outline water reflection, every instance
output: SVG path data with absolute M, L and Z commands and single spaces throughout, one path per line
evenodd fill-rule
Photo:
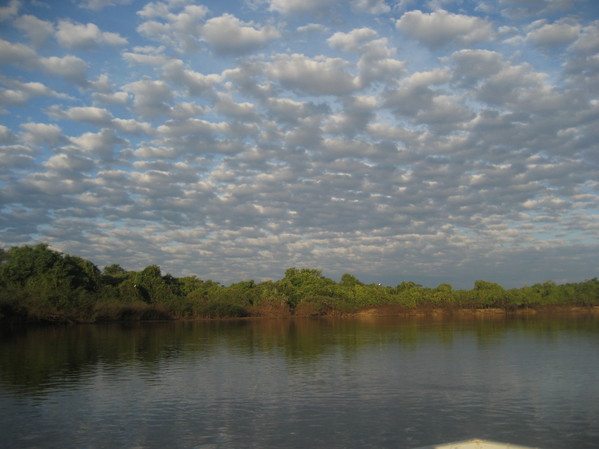
M 551 448 L 568 447 L 591 448 L 599 438 L 599 412 L 594 401 L 599 397 L 599 324 L 596 318 L 460 320 L 452 321 L 378 317 L 365 320 L 255 320 L 62 327 L 2 330 L 0 349 L 0 431 L 9 447 L 309 447 L 416 447 L 435 442 L 480 437 Z
M 599 341 L 598 323 L 595 317 L 579 317 L 559 320 L 554 318 L 436 321 L 419 318 L 378 317 L 366 320 L 340 319 L 255 320 L 194 322 L 136 323 L 101 325 L 83 325 L 72 327 L 14 327 L 1 329 L 0 348 L 0 382 L 23 388 L 21 392 L 42 390 L 47 386 L 53 386 L 59 379 L 68 384 L 93 371 L 95 366 L 101 366 L 106 373 L 115 372 L 126 366 L 137 366 L 149 375 L 158 372 L 161 364 L 177 358 L 209 357 L 224 351 L 249 355 L 268 352 L 284 355 L 289 363 L 313 363 L 330 356 L 332 351 L 340 350 L 344 358 L 351 360 L 364 346 L 374 350 L 392 345 L 402 350 L 416 351 L 424 345 L 432 344 L 447 349 L 452 347 L 456 339 L 471 336 L 480 350 L 503 344 L 507 335 L 523 334 L 545 344 L 555 344 L 566 335 L 584 334 Z

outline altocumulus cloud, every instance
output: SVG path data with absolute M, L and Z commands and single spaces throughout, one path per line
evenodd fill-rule
M 446 282 L 469 289 L 477 278 L 515 287 L 551 279 L 558 282 L 579 281 L 599 275 L 599 12 L 593 2 L 499 1 L 402 2 L 379 0 L 249 0 L 234 2 L 88 0 L 75 6 L 71 1 L 40 2 L 12 0 L 0 8 L 0 222 L 2 247 L 48 241 L 56 249 L 91 259 L 100 266 L 116 262 L 133 271 L 157 263 L 166 272 L 222 281 L 279 279 L 290 266 L 318 268 L 333 279 L 348 271 L 364 281 L 394 285 L 406 279 L 432 286 Z

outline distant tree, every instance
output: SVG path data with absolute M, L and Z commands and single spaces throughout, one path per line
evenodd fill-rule
M 163 277 L 161 273 L 161 268 L 157 265 L 151 265 L 146 267 L 135 275 L 135 287 L 143 301 L 149 303 L 168 302 L 174 300 L 181 288 L 180 284 L 169 274 Z
M 340 280 L 340 285 L 347 287 L 352 287 L 358 285 L 363 285 L 363 283 L 358 280 L 358 278 L 350 274 L 346 273 L 344 274 L 343 274 Z
M 453 289 L 451 285 L 446 283 L 441 283 L 436 288 L 429 291 L 429 295 L 430 301 L 437 306 L 446 306 L 451 304 L 454 302 Z
M 51 250 L 47 244 L 40 244 L 33 246 L 14 247 L 5 252 L 5 261 L 0 267 L 0 278 L 5 285 L 9 285 L 34 288 L 39 287 L 59 289 L 73 289 L 82 288 L 88 291 L 94 291 L 99 287 L 100 279 L 100 273 L 97 267 L 92 263 L 79 257 L 67 255 Z
M 60 253 L 50 250 L 47 244 L 40 244 L 33 246 L 14 247 L 5 252 L 4 256 L 5 260 L 1 267 L 0 275 L 2 280 L 9 284 L 14 284 L 23 285 L 30 279 L 47 273 L 61 257 Z
M 508 296 L 502 286 L 498 284 L 482 280 L 477 280 L 474 284 L 473 294 L 475 302 L 484 307 L 503 307 Z
M 40 244 L 33 246 L 13 247 L 4 253 L 5 261 L 0 266 L 0 282 L 3 298 L 22 298 L 21 304 L 29 310 L 30 315 L 41 316 L 53 316 L 63 314 L 81 317 L 89 315 L 97 296 L 101 283 L 100 272 L 94 264 L 79 257 L 62 254 L 49 248 L 48 244 Z
M 199 279 L 195 276 L 180 278 L 182 293 L 187 296 L 196 300 L 205 299 L 213 295 L 216 291 L 220 289 L 221 285 L 217 282 L 210 280 L 203 280 Z
M 112 265 L 105 266 L 102 272 L 101 280 L 103 287 L 115 287 L 118 286 L 127 279 L 128 272 L 118 264 L 110 264 Z M 105 288 L 103 296 L 108 297 L 117 295 L 117 292 L 111 290 L 107 290 Z
M 441 283 L 443 284 L 439 284 L 437 288 L 437 291 L 444 292 L 450 292 L 452 291 L 452 287 L 451 285 L 446 283 Z
M 321 270 L 305 268 L 301 269 L 293 268 L 288 268 L 285 272 L 284 278 L 277 283 L 280 290 L 285 296 L 290 307 L 294 308 L 302 298 L 320 296 L 330 296 L 333 294 L 335 282 L 332 280 L 323 276 Z
M 481 280 L 475 281 L 473 290 L 454 290 L 450 284 L 441 284 L 435 288 L 425 288 L 412 281 L 403 281 L 395 287 L 388 287 L 377 284 L 364 284 L 351 274 L 342 274 L 339 284 L 324 276 L 320 270 L 308 268 L 288 268 L 281 280 L 256 283 L 252 280 L 239 282 L 226 286 L 212 280 L 202 280 L 194 276 L 178 278 L 170 274 L 162 275 L 159 265 L 150 265 L 138 272 L 125 270 L 118 264 L 107 265 L 102 272 L 90 261 L 52 250 L 48 245 L 42 244 L 0 249 L 0 320 L 12 317 L 54 320 L 58 319 L 81 320 L 100 319 L 136 316 L 140 319 L 199 316 L 210 317 L 244 316 L 249 313 L 268 316 L 313 315 L 354 312 L 364 308 L 382 305 L 399 305 L 410 308 L 429 305 L 459 307 L 500 307 L 508 309 L 559 304 L 587 306 L 599 305 L 599 282 L 597 278 L 578 283 L 559 285 L 551 281 L 515 289 L 505 290 L 499 284 Z
M 118 264 L 112 264 L 105 267 L 104 266 L 103 273 L 104 275 L 115 276 L 124 275 L 128 272 L 125 269 Z
M 413 289 L 421 288 L 423 286 L 412 281 L 402 281 L 401 283 L 396 286 L 397 291 L 402 291 L 406 290 Z
M 146 267 L 141 271 L 136 274 L 134 286 L 139 293 L 143 301 L 149 303 L 156 302 L 158 291 L 163 285 L 161 270 L 159 266 L 155 265 L 151 265 Z
M 499 284 L 482 280 L 476 280 L 474 284 L 474 289 L 475 291 L 496 290 L 503 290 L 503 288 Z
M 257 302 L 260 292 L 256 287 L 257 287 L 253 279 L 248 281 L 243 281 L 236 283 L 230 285 L 227 289 L 231 294 L 232 298 L 232 302 L 237 302 L 245 306 L 252 305 Z

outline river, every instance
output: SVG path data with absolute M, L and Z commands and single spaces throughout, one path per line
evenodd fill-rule
M 258 320 L 95 325 L 53 327 L 3 328 L 0 335 L 0 448 L 411 448 L 437 443 L 482 438 L 549 449 L 599 448 L 599 317 L 586 316 L 565 318 L 549 317 L 500 319 L 440 320 L 409 318 Z

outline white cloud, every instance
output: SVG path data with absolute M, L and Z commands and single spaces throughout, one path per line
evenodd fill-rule
M 137 31 L 144 36 L 161 42 L 179 51 L 196 51 L 199 47 L 199 41 L 200 31 L 205 18 L 208 13 L 208 8 L 202 5 L 186 5 L 181 12 L 177 13 L 171 12 L 171 6 L 174 8 L 176 5 L 167 5 L 159 3 L 150 3 L 138 13 L 141 17 L 162 19 L 165 21 L 149 20 L 138 26 Z
M 444 69 L 437 69 L 427 72 L 418 72 L 403 80 L 399 88 L 389 91 L 385 96 L 385 105 L 401 115 L 411 116 L 420 111 L 433 107 L 433 100 L 439 93 L 431 87 L 437 85 L 445 83 L 450 80 L 450 74 L 448 70 Z
M 481 81 L 497 73 L 506 65 L 502 55 L 497 52 L 486 50 L 472 50 L 468 49 L 455 52 L 451 55 L 451 60 L 457 65 L 453 75 L 455 80 L 461 85 L 465 87 L 475 87 Z
M 0 21 L 8 20 L 12 18 L 17 15 L 21 5 L 21 1 L 17 0 L 11 0 L 7 6 L 0 6 Z
M 129 4 L 134 0 L 82 0 L 79 5 L 79 7 L 93 10 L 98 11 L 106 7 L 112 6 L 125 5 Z
M 255 50 L 263 46 L 269 41 L 280 37 L 280 33 L 272 26 L 258 27 L 250 23 L 245 23 L 229 13 L 224 15 L 210 19 L 202 26 L 200 32 L 202 39 L 208 43 L 216 54 L 223 55 L 241 55 Z
M 10 87 L 12 89 L 6 89 L 0 88 L 0 104 L 23 104 L 32 98 L 43 97 L 49 97 L 65 99 L 71 98 L 67 95 L 61 94 L 49 88 L 45 85 L 39 82 L 23 82 L 7 78 L 0 77 L 0 82 Z
M 134 157 L 144 160 L 145 159 L 153 160 L 155 159 L 160 160 L 164 160 L 175 159 L 180 156 L 180 152 L 178 148 L 172 146 L 168 146 L 164 145 L 158 146 L 143 145 L 134 151 Z
M 193 102 L 181 102 L 173 106 L 169 114 L 170 117 L 176 120 L 186 119 L 200 115 L 203 115 L 209 112 L 209 108 L 200 106 Z
M 564 98 L 555 87 L 548 83 L 547 74 L 535 71 L 531 65 L 527 64 L 514 65 L 504 59 L 500 53 L 483 50 L 462 50 L 452 54 L 450 59 L 456 64 L 453 76 L 456 83 L 461 86 L 470 86 L 471 94 L 479 100 L 492 105 L 507 107 L 527 112 L 558 108 L 565 108 Z
M 216 123 L 200 119 L 192 118 L 187 118 L 189 119 L 178 121 L 171 120 L 160 126 L 156 129 L 159 133 L 168 136 L 180 136 L 192 134 L 193 135 L 211 135 L 214 133 L 228 132 L 229 128 L 228 124 L 224 122 Z
M 270 77 L 279 82 L 284 88 L 312 95 L 341 95 L 350 93 L 358 88 L 358 80 L 345 70 L 347 66 L 346 61 L 336 58 L 317 57 L 313 59 L 300 54 L 277 55 L 273 61 L 267 65 L 267 72 Z
M 106 125 L 112 120 L 112 114 L 107 109 L 95 107 L 73 107 L 63 111 L 56 107 L 51 107 L 48 112 L 51 117 L 58 119 L 68 119 L 76 122 L 87 123 L 101 126 Z
M 223 94 L 219 94 L 216 103 L 215 101 L 214 109 L 225 116 L 234 119 L 242 121 L 258 121 L 259 117 L 254 104 L 247 102 L 239 103 L 235 102 L 231 96 Z
M 376 97 L 366 96 L 356 96 L 345 99 L 342 113 L 330 116 L 328 125 L 325 128 L 326 133 L 341 134 L 348 137 L 353 137 L 357 134 L 365 131 L 371 120 L 374 119 L 375 112 L 378 108 L 378 102 Z
M 182 60 L 171 60 L 163 67 L 165 80 L 184 87 L 189 95 L 196 96 L 205 95 L 211 97 L 213 96 L 213 89 L 215 85 L 221 81 L 221 76 L 214 74 L 207 75 L 187 69 Z
M 50 157 L 43 165 L 51 171 L 57 173 L 64 175 L 77 176 L 78 173 L 92 170 L 95 166 L 94 161 L 88 158 L 73 154 L 65 153 L 59 153 Z
M 282 14 L 290 14 L 308 12 L 326 8 L 335 4 L 335 0 L 270 0 L 270 10 L 278 12 Z
M 599 51 L 599 21 L 595 21 L 588 26 L 582 27 L 582 32 L 577 41 L 572 44 L 571 49 L 577 52 L 584 53 L 593 53 Z
M 326 42 L 332 47 L 347 52 L 354 52 L 359 50 L 364 42 L 371 40 L 377 35 L 376 31 L 368 28 L 362 28 L 358 29 L 355 29 L 348 33 L 340 32 L 335 32 Z
M 77 137 L 72 137 L 68 140 L 77 148 L 86 153 L 106 161 L 112 160 L 114 156 L 114 149 L 118 146 L 126 145 L 128 143 L 123 139 L 118 137 L 112 129 L 106 128 L 97 133 L 93 133 L 89 132 Z
M 186 0 L 153 1 L 125 6 L 115 0 L 80 3 L 101 12 L 68 9 L 68 0 L 58 0 L 56 9 L 25 2 L 5 14 L 13 20 L 0 29 L 0 101 L 3 113 L 0 137 L 2 223 L 11 223 L 0 244 L 13 246 L 39 238 L 100 263 L 120 263 L 133 270 L 154 262 L 176 275 L 197 274 L 221 280 L 281 276 L 286 266 L 314 266 L 332 273 L 352 272 L 373 281 L 399 282 L 408 276 L 436 284 L 441 280 L 468 286 L 483 276 L 512 285 L 551 277 L 551 272 L 575 281 L 595 274 L 582 269 L 598 258 L 582 247 L 597 249 L 597 188 L 599 88 L 599 23 L 590 2 L 581 2 L 558 14 L 545 14 L 552 1 L 478 3 L 474 9 L 452 0 L 422 2 L 362 0 L 344 2 L 260 0 L 200 4 Z M 525 19 L 511 20 L 504 14 L 507 7 L 524 7 Z M 542 272 L 532 270 L 531 258 L 557 258 L 559 263 L 544 263 Z M 60 24 L 61 42 L 49 40 Z
M 132 119 L 124 119 L 116 118 L 111 121 L 112 126 L 119 131 L 127 133 L 136 135 L 149 134 L 152 132 L 152 128 L 150 124 L 146 122 L 142 122 Z
M 69 55 L 61 57 L 54 56 L 46 57 L 39 57 L 33 49 L 23 44 L 17 43 L 16 44 L 0 39 L 0 63 L 5 64 L 10 64 L 30 70 L 41 68 L 47 73 L 65 78 L 66 80 L 81 86 L 88 86 L 87 78 L 87 65 L 85 61 L 75 56 Z
M 64 141 L 65 139 L 60 128 L 56 125 L 41 123 L 30 122 L 19 125 L 25 132 L 22 137 L 24 141 L 30 144 L 36 144 L 57 145 Z
M 57 25 L 56 38 L 61 45 L 69 49 L 89 49 L 99 45 L 121 46 L 127 44 L 127 40 L 116 33 L 108 32 L 102 32 L 97 25 L 90 23 L 85 24 L 75 23 L 68 20 L 60 20 Z
M 25 103 L 28 98 L 29 98 L 24 92 L 15 90 L 0 88 L 0 105 L 8 105 L 21 104 Z M 2 109 L 2 113 L 6 113 L 6 111 Z
M 571 43 L 578 38 L 581 30 L 581 26 L 567 20 L 562 22 L 558 22 L 551 24 L 543 23 L 543 21 L 535 23 L 536 26 L 527 34 L 526 39 L 539 47 L 552 47 L 566 45 Z
M 137 12 L 138 15 L 145 18 L 149 18 L 158 17 L 165 18 L 172 14 L 170 10 L 184 7 L 191 1 L 185 0 L 167 0 L 165 1 L 155 1 L 147 3 L 142 9 Z M 202 14 L 204 15 L 208 12 L 208 8 L 204 6 L 200 5 L 200 9 L 202 10 Z
M 264 62 L 250 59 L 242 62 L 234 69 L 226 70 L 222 72 L 222 79 L 224 81 L 224 86 L 230 89 L 234 89 L 242 95 L 252 98 L 256 98 L 264 101 L 274 95 L 274 83 L 266 79 L 264 71 L 266 67 Z
M 104 93 L 94 92 L 92 95 L 95 102 L 108 105 L 122 105 L 126 104 L 129 100 L 129 94 L 125 92 L 121 91 L 121 92 Z
M 295 123 L 300 119 L 312 115 L 319 113 L 318 107 L 313 104 L 300 102 L 287 98 L 280 98 L 272 97 L 267 100 L 267 107 L 272 113 L 273 118 L 284 123 L 284 122 Z
M 377 35 L 376 31 L 369 28 L 352 29 L 349 33 L 340 32 L 334 33 L 327 41 L 328 45 L 334 48 L 345 52 L 356 53 L 362 55 L 357 65 L 360 72 L 360 78 L 359 83 L 362 88 L 374 82 L 387 83 L 394 84 L 404 72 L 406 66 L 405 62 L 393 58 L 397 50 L 389 46 L 389 41 L 385 38 L 374 39 Z
M 169 86 L 164 81 L 150 80 L 142 80 L 124 86 L 124 91 L 133 93 L 134 99 L 133 105 L 135 110 L 141 117 L 154 118 L 163 115 L 167 115 L 170 111 L 172 107 L 168 104 L 173 98 L 173 94 Z
M 517 0 L 500 0 L 499 5 L 502 8 L 501 13 L 507 17 L 516 18 L 526 18 L 532 16 L 538 16 L 547 14 L 551 15 L 557 12 L 561 12 L 572 8 L 576 2 L 582 3 L 578 0 L 554 0 L 550 1 L 540 0 L 529 0 L 525 1 Z M 582 0 L 583 2 L 587 0 Z
M 16 140 L 15 136 L 11 130 L 7 127 L 3 125 L 0 125 L 0 143 L 3 144 L 7 144 L 12 143 Z
M 22 30 L 25 34 L 35 46 L 41 46 L 54 32 L 54 26 L 51 22 L 45 21 L 31 15 L 22 15 L 15 20 L 14 24 L 18 29 Z
M 364 12 L 372 14 L 383 14 L 391 11 L 391 7 L 383 0 L 352 0 L 352 9 L 358 12 Z
M 306 25 L 300 26 L 297 28 L 297 32 L 300 33 L 322 33 L 328 31 L 327 27 L 321 24 L 313 23 L 311 23 Z
M 460 123 L 466 122 L 473 118 L 474 114 L 468 107 L 464 105 L 460 96 L 437 95 L 432 98 L 430 106 L 419 111 L 416 117 L 417 122 L 429 125 L 434 128 L 440 128 L 449 132 L 453 131 L 460 128 Z
M 482 100 L 489 103 L 499 105 L 506 105 L 510 102 L 518 102 L 521 94 L 528 90 L 532 89 L 537 93 L 541 93 L 546 76 L 541 73 L 534 72 L 530 66 L 526 65 L 522 65 L 514 66 L 505 64 L 499 72 L 488 77 L 480 86 L 477 97 Z M 526 102 L 520 104 L 520 106 L 526 106 Z M 516 106 L 512 103 L 512 107 Z
M 2 160 L 2 164 L 0 167 L 0 176 L 14 175 L 15 171 L 26 170 L 32 170 L 35 166 L 35 160 L 33 151 L 29 147 L 21 145 L 8 145 L 14 142 L 14 136 L 10 135 L 10 140 L 5 140 L 1 126 L 0 129 L 0 140 L 4 145 L 0 145 L 0 159 Z M 9 199 L 11 188 L 6 188 L 4 194 L 8 196 L 6 197 L 0 192 L 0 199 Z
M 157 66 L 163 66 L 169 62 L 169 58 L 163 54 L 159 53 L 150 54 L 144 53 L 124 52 L 123 57 L 128 63 L 133 64 L 145 64 Z
M 53 56 L 45 58 L 41 58 L 39 62 L 41 66 L 47 73 L 65 78 L 66 80 L 82 86 L 87 86 L 87 63 L 80 58 L 70 55 L 62 57 Z
M 5 64 L 14 64 L 27 65 L 31 64 L 31 61 L 35 61 L 37 58 L 36 52 L 26 45 L 18 43 L 13 43 L 0 39 L 0 63 Z
M 169 6 L 167 2 L 153 1 L 155 2 L 150 2 L 145 5 L 142 9 L 137 12 L 137 15 L 144 18 L 165 17 L 169 14 Z
M 380 38 L 367 41 L 357 46 L 354 50 L 362 55 L 357 65 L 360 73 L 360 84 L 363 88 L 374 83 L 391 86 L 397 83 L 406 71 L 407 66 L 406 62 L 395 58 L 396 49 L 391 47 L 387 38 Z
M 477 17 L 452 13 L 442 10 L 435 11 L 429 14 L 417 10 L 404 13 L 396 22 L 397 29 L 432 49 L 437 49 L 450 45 L 472 45 L 491 40 L 492 35 L 492 25 L 485 20 Z

